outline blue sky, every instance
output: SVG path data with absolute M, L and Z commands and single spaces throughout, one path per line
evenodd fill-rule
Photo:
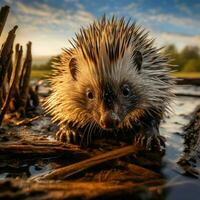
M 180 49 L 187 45 L 196 45 L 200 47 L 200 0 L 128 0 L 92 0 L 36 0 L 32 1 L 28 0 L 0 0 L 0 5 L 10 5 L 11 9 L 2 39 L 6 38 L 7 32 L 16 24 L 20 26 L 17 32 L 16 42 L 20 42 L 23 46 L 29 41 L 33 41 L 33 55 L 37 56 L 42 55 L 54 55 L 60 53 L 61 48 L 70 46 L 69 45 L 68 39 L 71 39 L 81 26 L 86 26 L 94 20 L 100 18 L 104 13 L 109 17 L 113 15 L 113 14 L 119 17 L 124 16 L 127 21 L 130 18 L 150 31 L 150 37 L 156 37 L 156 45 L 160 46 L 168 44 L 175 44 Z

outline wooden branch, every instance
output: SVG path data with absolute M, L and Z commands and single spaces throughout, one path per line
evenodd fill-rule
M 6 90 L 5 87 L 6 83 L 4 82 L 8 80 L 6 80 L 6 75 L 9 68 L 10 62 L 11 64 L 12 56 L 12 48 L 15 36 L 15 32 L 17 28 L 17 26 L 15 26 L 9 33 L 5 43 L 2 46 L 0 54 L 0 107 L 2 107 L 5 99 L 4 97 L 5 91 Z
M 9 6 L 5 6 L 1 8 L 0 13 L 0 37 L 3 30 L 5 24 L 9 11 Z
M 0 144 L 0 153 L 7 155 L 12 154 L 10 155 L 26 156 L 31 156 L 35 155 L 35 156 L 39 155 L 43 156 L 52 155 L 61 155 L 66 154 L 64 155 L 69 156 L 79 154 L 86 155 L 88 154 L 84 153 L 86 151 L 81 151 L 80 149 L 76 148 L 68 148 L 63 145 L 60 145 L 60 143 L 54 144 L 46 142 L 45 144 L 36 145 L 32 144 L 22 144 L 16 143 L 18 144 Z
M 37 117 L 29 118 L 25 118 L 25 119 L 15 123 L 15 125 L 20 126 L 28 125 L 32 122 L 40 118 L 40 116 L 35 116 Z M 41 118 L 41 120 L 42 120 L 42 119 Z
M 17 79 L 13 90 L 12 97 L 10 101 L 12 101 L 8 104 L 10 105 L 9 107 L 9 111 L 11 112 L 15 112 L 19 106 L 20 92 L 19 88 L 20 88 L 19 84 L 21 72 L 22 70 L 21 61 L 20 63 L 20 70 L 16 72 L 18 77 L 18 79 Z M 20 45 L 18 44 L 16 44 L 15 49 L 15 55 L 14 60 L 15 66 L 18 61 L 18 59 L 20 51 Z M 13 73 L 12 75 L 11 73 L 10 77 L 12 78 Z
M 178 78 L 176 82 L 176 84 L 181 85 L 195 85 L 200 86 L 200 78 Z
M 13 80 L 12 80 L 10 88 L 6 99 L 3 106 L 0 111 L 0 126 L 1 124 L 4 116 L 8 107 L 10 100 L 12 96 L 13 91 L 15 87 L 15 85 L 19 77 L 18 78 L 19 73 L 18 72 L 20 71 L 21 63 L 21 61 L 23 51 L 21 46 L 20 51 L 18 57 L 18 59 L 16 65 L 14 66 L 13 75 Z
M 33 101 L 33 104 L 35 107 L 39 105 L 39 99 L 37 91 L 38 91 L 38 87 L 37 85 L 33 91 L 33 89 L 30 85 L 29 90 L 30 99 Z
M 103 163 L 108 161 L 112 160 L 125 156 L 135 153 L 137 153 L 140 149 L 139 147 L 131 145 L 124 147 L 101 154 L 88 159 L 71 165 L 54 170 L 52 172 L 48 173 L 47 173 L 33 177 L 34 181 L 35 179 L 38 180 L 57 179 L 62 180 L 75 174 L 92 167 Z
M 174 95 L 179 96 L 192 97 L 199 98 L 200 96 L 200 94 L 191 94 L 181 93 L 177 93 Z
M 0 89 L 0 105 L 2 106 L 5 101 L 9 88 L 9 85 L 8 72 L 9 69 L 12 64 L 12 56 L 13 52 L 11 51 L 9 55 L 9 56 L 8 60 L 6 64 L 5 72 L 6 73 L 2 74 L 3 78 L 3 83 Z
M 27 50 L 25 60 L 22 69 L 21 66 L 22 55 L 19 55 L 21 50 L 20 49 L 20 45 L 16 43 L 15 50 L 14 65 L 12 60 L 13 48 L 13 44 L 14 42 L 16 29 L 19 27 L 15 26 L 9 33 L 5 42 L 2 46 L 0 53 L 0 112 L 0 126 L 4 116 L 6 112 L 9 113 L 16 113 L 15 117 L 18 118 L 25 115 L 29 109 L 35 107 L 39 104 L 39 100 L 38 96 L 37 91 L 32 89 L 29 84 L 30 80 L 31 68 L 32 61 L 31 48 L 31 41 L 27 45 Z M 10 7 L 6 6 L 1 8 L 0 13 L 0 36 L 3 29 Z M 16 68 L 17 65 L 17 70 Z
M 8 70 L 8 65 L 7 65 L 9 61 L 11 52 L 12 52 L 12 49 L 15 37 L 15 33 L 18 27 L 19 26 L 15 26 L 9 33 L 5 43 L 4 44 L 1 50 L 0 55 L 0 88 L 2 87 L 4 78 L 5 78 L 6 70 L 7 68 Z
M 128 168 L 131 172 L 135 174 L 137 173 L 139 176 L 146 177 L 150 180 L 151 178 L 155 179 L 156 178 L 160 179 L 161 177 L 161 175 L 153 171 L 148 169 L 132 163 L 130 164 L 128 164 Z
M 109 182 L 83 182 L 77 181 L 45 182 L 41 182 L 25 181 L 21 179 L 12 179 L 5 181 L 0 181 L 0 186 L 1 190 L 0 197 L 2 199 L 30 199 L 34 200 L 41 199 L 52 199 L 56 200 L 61 199 L 68 199 L 72 200 L 78 199 L 82 200 L 86 199 L 88 200 L 113 199 L 152 199 L 156 200 L 160 199 L 164 199 L 161 192 L 162 186 L 165 182 L 163 179 L 153 180 L 147 181 L 143 183 L 135 183 L 127 182 L 120 184 Z
M 21 84 L 20 97 L 20 105 L 19 109 L 18 109 L 22 116 L 23 115 L 25 114 L 27 102 L 29 94 L 29 86 L 31 70 L 32 59 L 31 48 L 31 43 L 30 41 L 27 45 L 27 50 L 26 57 L 24 62 L 21 76 L 22 76 Z

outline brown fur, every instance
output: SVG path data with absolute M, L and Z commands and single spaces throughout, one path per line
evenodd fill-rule
M 110 20 L 104 17 L 102 19 L 94 23 L 87 28 L 82 28 L 73 41 L 71 49 L 65 49 L 59 59 L 53 63 L 54 72 L 50 80 L 51 82 L 52 92 L 46 104 L 47 109 L 53 116 L 53 120 L 58 122 L 61 125 L 69 125 L 77 129 L 89 126 L 90 128 L 97 127 L 101 131 L 100 121 L 105 113 L 109 113 L 105 116 L 110 120 L 110 116 L 115 116 L 119 118 L 120 124 L 114 129 L 132 128 L 134 123 L 146 116 L 162 119 L 165 113 L 170 110 L 170 102 L 173 96 L 172 89 L 174 81 L 169 75 L 170 67 L 169 60 L 159 50 L 153 46 L 153 40 L 147 38 L 149 33 L 135 24 L 126 23 L 123 18 L 119 19 L 114 17 Z M 121 87 L 127 84 L 131 92 L 130 99 L 123 97 Z M 95 96 L 93 101 L 89 101 L 86 97 L 88 87 Z M 112 106 L 109 107 L 105 102 L 107 97 L 113 99 Z M 111 89 L 111 93 L 105 97 L 105 93 Z

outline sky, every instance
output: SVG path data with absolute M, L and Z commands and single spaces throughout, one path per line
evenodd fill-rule
M 0 6 L 9 5 L 10 7 L 10 11 L 6 25 L 0 41 L 0 46 L 7 36 L 8 31 L 15 25 L 19 26 L 17 32 L 15 41 L 25 46 L 28 41 L 32 42 L 32 48 L 33 56 L 45 56 L 56 55 L 60 53 L 62 48 L 71 46 L 68 40 L 72 39 L 82 26 L 84 27 L 98 19 L 104 14 L 111 18 L 113 14 L 118 17 L 123 17 L 127 20 L 130 18 L 138 24 L 147 29 L 150 33 L 150 38 L 154 37 L 156 40 L 156 45 L 160 47 L 161 46 L 171 44 L 175 44 L 180 51 L 183 48 L 187 45 L 195 45 L 200 47 L 200 0 L 118 0 L 39 0 L 0 0 Z

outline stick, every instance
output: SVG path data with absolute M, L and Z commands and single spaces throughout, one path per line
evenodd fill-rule
M 69 155 L 76 154 L 78 151 L 80 154 L 81 150 L 78 150 L 67 148 L 63 146 L 57 145 L 58 146 L 53 145 L 52 147 L 51 143 L 49 146 L 48 143 L 45 145 L 40 145 L 22 144 L 0 144 L 0 152 L 4 154 L 5 155 L 9 154 L 28 155 L 30 154 L 30 156 L 34 154 L 39 155 L 39 154 L 43 156 L 48 155 L 53 155 L 58 154 L 56 155 L 64 154 Z
M 22 75 L 22 83 L 19 84 L 21 84 L 20 97 L 19 101 L 20 101 L 19 105 L 19 109 L 18 109 L 21 115 L 24 115 L 26 110 L 26 107 L 28 98 L 29 90 L 29 86 L 31 70 L 32 59 L 31 50 L 31 43 L 30 41 L 27 45 L 27 50 L 26 57 L 24 62 L 21 77 Z
M 13 71 L 13 80 L 10 87 L 9 91 L 3 106 L 0 111 L 0 126 L 1 124 L 4 116 L 8 107 L 10 100 L 12 96 L 12 93 L 15 87 L 16 81 L 17 83 L 19 73 L 18 72 L 20 71 L 21 61 L 23 50 L 22 52 L 22 48 L 21 46 L 20 51 L 18 57 L 18 59 L 16 65 L 14 66 L 15 68 Z
M 0 59 L 0 88 L 2 87 L 4 78 L 6 73 L 6 69 L 8 68 L 7 64 L 10 58 L 10 55 L 12 51 L 13 44 L 15 37 L 15 33 L 18 27 L 19 26 L 15 26 L 9 33 L 5 43 L 4 44 L 1 50 Z
M 0 197 L 2 199 L 31 199 L 35 200 L 40 199 L 56 199 L 54 200 L 63 199 L 69 199 L 73 200 L 78 199 L 83 199 L 92 200 L 97 199 L 163 199 L 162 195 L 155 194 L 155 198 L 151 192 L 157 192 L 164 183 L 163 179 L 147 181 L 142 183 L 135 183 L 127 182 L 120 184 L 109 182 L 97 182 L 63 181 L 59 182 L 55 181 L 47 182 L 41 182 L 25 181 L 21 179 L 13 179 L 5 181 L 0 181 L 0 186 L 1 190 Z
M 192 97 L 194 97 L 199 98 L 200 96 L 200 94 L 189 94 L 181 93 L 177 93 L 174 95 L 179 96 Z
M 200 86 L 200 78 L 180 78 L 178 79 L 177 79 L 176 83 L 179 85 L 195 85 Z
M 101 154 L 80 162 L 64 167 L 51 171 L 53 172 L 47 173 L 33 177 L 33 179 L 40 179 L 44 180 L 51 179 L 64 179 L 68 177 L 84 170 L 92 167 L 105 162 L 108 161 L 112 160 L 138 152 L 140 148 L 132 145 L 130 145 L 125 147 Z

